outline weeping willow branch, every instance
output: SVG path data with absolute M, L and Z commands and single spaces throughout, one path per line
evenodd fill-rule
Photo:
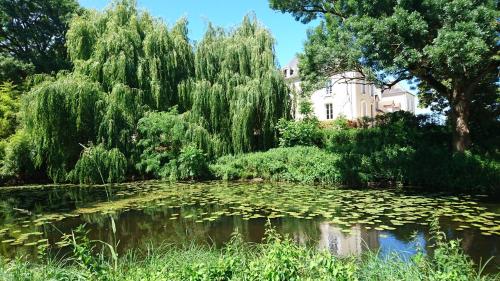
M 274 128 L 280 118 L 287 117 L 290 105 L 289 92 L 284 80 L 276 67 L 274 48 L 274 40 L 269 31 L 262 27 L 254 17 L 246 16 L 239 27 L 232 32 L 228 32 L 210 25 L 203 40 L 196 47 L 194 67 L 195 71 L 195 77 L 188 81 L 182 82 L 179 88 L 181 108 L 191 111 L 193 118 L 202 125 L 212 134 L 219 135 L 227 150 L 233 153 L 240 153 L 260 149 L 268 149 L 276 144 L 276 134 Z

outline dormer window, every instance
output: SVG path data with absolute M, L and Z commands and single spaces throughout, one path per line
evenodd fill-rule
M 331 80 L 327 81 L 325 88 L 326 86 L 326 96 L 331 96 L 333 91 L 333 84 Z

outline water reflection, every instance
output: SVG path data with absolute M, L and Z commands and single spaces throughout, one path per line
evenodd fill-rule
M 63 233 L 67 233 L 82 224 L 86 224 L 91 239 L 108 242 L 120 241 L 118 248 L 120 253 L 152 245 L 183 245 L 193 243 L 214 245 L 220 247 L 230 240 L 233 233 L 237 231 L 245 241 L 260 243 L 264 238 L 268 218 L 279 233 L 285 234 L 298 243 L 328 251 L 337 256 L 359 255 L 368 249 L 387 255 L 395 253 L 407 258 L 416 253 L 417 249 L 433 254 L 428 242 L 430 237 L 426 218 L 438 207 L 448 212 L 440 218 L 440 225 L 449 238 L 460 238 L 465 252 L 477 263 L 496 255 L 490 263 L 488 271 L 495 271 L 500 263 L 500 234 L 484 235 L 482 228 L 495 229 L 500 204 L 486 204 L 467 198 L 433 196 L 429 197 L 394 193 L 386 191 L 354 191 L 302 186 L 202 184 L 193 186 L 156 183 L 139 183 L 132 185 L 122 185 L 111 188 L 97 187 L 48 187 L 7 190 L 0 190 L 0 255 L 11 257 L 17 255 L 36 256 L 36 242 L 47 238 L 50 245 L 56 245 Z M 111 218 L 115 220 L 117 232 L 116 237 L 111 230 Z M 61 254 L 65 251 L 54 247 L 53 253 Z M 469 228 L 469 217 L 477 217 Z
M 379 235 L 378 231 L 372 230 L 370 231 L 358 224 L 352 227 L 348 232 L 344 229 L 337 226 L 322 222 L 319 225 L 321 232 L 320 238 L 318 244 L 318 248 L 322 250 L 328 250 L 333 254 L 339 256 L 359 255 L 368 248 L 376 251 L 379 247 Z

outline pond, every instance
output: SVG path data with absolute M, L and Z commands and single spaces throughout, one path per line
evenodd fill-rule
M 232 233 L 238 231 L 247 242 L 262 242 L 268 220 L 281 233 L 286 234 L 297 242 L 322 249 L 326 249 L 339 256 L 358 255 L 368 249 L 387 255 L 395 252 L 403 256 L 410 256 L 420 249 L 431 254 L 429 224 L 433 216 L 439 216 L 440 227 L 449 238 L 460 238 L 464 250 L 477 263 L 483 263 L 493 256 L 486 269 L 490 272 L 498 272 L 500 263 L 500 204 L 488 202 L 488 198 L 480 196 L 449 196 L 437 194 L 422 195 L 386 190 L 349 190 L 327 187 L 262 183 L 227 183 L 215 182 L 191 184 L 172 184 L 153 181 L 109 186 L 91 186 L 87 187 L 66 185 L 31 186 L 0 189 L 0 255 L 9 258 L 20 255 L 36 258 L 38 245 L 49 245 L 50 253 L 60 253 L 64 246 L 60 237 L 84 223 L 91 239 L 109 242 L 119 241 L 118 250 L 123 253 L 131 249 L 138 249 L 153 245 L 197 243 L 221 246 L 231 238 Z M 113 234 L 111 219 L 115 222 L 117 234 Z

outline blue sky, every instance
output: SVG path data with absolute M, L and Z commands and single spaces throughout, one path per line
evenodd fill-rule
M 308 28 L 313 26 L 312 24 L 306 25 L 296 21 L 290 14 L 286 14 L 270 9 L 268 0 L 138 0 L 138 5 L 140 9 L 149 11 L 152 15 L 162 18 L 166 23 L 170 25 L 176 22 L 181 16 L 186 16 L 189 21 L 190 39 L 195 40 L 201 39 L 205 31 L 209 21 L 218 26 L 229 28 L 233 27 L 239 24 L 244 16 L 250 12 L 254 12 L 261 23 L 269 29 L 273 34 L 276 40 L 276 53 L 278 61 L 281 66 L 285 65 L 294 57 L 296 53 L 301 52 Z M 81 5 L 88 8 L 102 9 L 109 5 L 111 1 L 101 0 L 79 0 Z

